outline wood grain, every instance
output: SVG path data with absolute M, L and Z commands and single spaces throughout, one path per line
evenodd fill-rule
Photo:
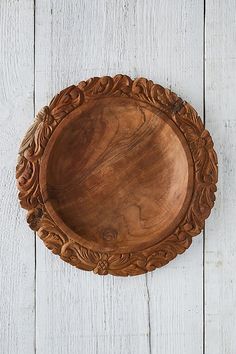
M 0 352 L 10 354 L 34 353 L 35 327 L 35 311 L 34 278 L 35 274 L 34 241 L 34 233 L 27 228 L 24 220 L 24 216 L 17 202 L 17 194 L 15 186 L 14 173 L 17 152 L 23 132 L 27 127 L 34 113 L 33 104 L 34 76 L 33 53 L 34 40 L 33 35 L 33 1 L 4 1 L 0 1 L 0 75 L 1 79 L 0 88 L 0 104 L 1 108 L 0 131 L 0 225 L 1 230 L 0 259 L 1 268 L 0 273 Z
M 235 21 L 236 5 L 235 1 L 215 2 L 208 0 L 206 8 L 206 123 L 208 128 L 213 130 L 219 157 L 219 184 L 218 201 L 211 220 L 206 225 L 205 283 L 206 288 L 205 299 L 206 343 L 206 353 L 226 354 L 236 352 L 236 340 L 235 336 L 236 318 L 236 279 L 234 270 L 236 266 L 236 260 L 235 256 L 236 244 L 235 234 L 236 224 L 235 214 L 236 206 L 236 188 L 235 184 L 236 174 L 236 145 L 235 141 L 236 131 L 236 107 L 235 103 L 236 75 L 236 34 Z
M 175 229 L 180 222 L 189 203 L 192 193 L 191 181 L 193 180 L 192 158 L 186 142 L 178 136 L 178 129 L 174 124 L 170 126 L 162 115 L 150 111 L 151 107 L 131 99 L 113 97 L 86 104 L 83 113 L 75 110 L 49 141 L 50 147 L 44 155 L 45 172 L 41 179 L 41 189 L 45 191 L 43 197 L 46 201 L 46 205 L 50 205 L 58 216 L 57 224 L 63 228 L 61 221 L 73 232 L 74 238 L 78 241 L 78 235 L 82 238 L 81 242 L 99 251 L 128 252 L 140 250 L 156 243 Z

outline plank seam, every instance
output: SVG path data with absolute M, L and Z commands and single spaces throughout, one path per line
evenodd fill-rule
M 151 329 L 150 312 L 150 293 L 148 283 L 148 274 L 145 274 L 145 280 L 147 295 L 147 299 L 148 315 L 148 327 L 149 331 L 148 338 L 149 349 L 149 353 L 152 354 L 151 336 Z
M 205 88 L 206 82 L 206 76 L 205 72 L 206 68 L 205 69 L 206 52 L 205 48 L 206 32 L 206 0 L 204 0 L 203 7 L 203 119 L 204 127 L 206 123 L 205 110 L 205 96 L 206 86 Z M 204 224 L 203 233 L 203 354 L 205 354 L 206 343 L 205 342 L 205 241 L 206 233 L 205 226 Z
M 35 354 L 36 354 L 37 349 L 36 326 L 36 319 L 37 313 L 36 308 L 37 302 L 36 295 L 37 297 L 36 284 L 36 270 L 37 262 L 36 255 L 37 257 L 36 242 L 36 232 L 34 232 L 34 350 Z M 33 4 L 34 8 L 33 13 L 34 18 L 33 21 L 34 22 L 33 27 L 34 34 L 33 37 L 34 41 L 33 50 L 33 66 L 34 70 L 33 81 L 34 81 L 33 86 L 34 84 L 33 91 L 33 105 L 34 117 L 36 114 L 35 110 L 36 104 L 35 94 L 36 74 L 36 55 L 35 51 L 36 51 L 35 41 L 36 35 L 35 36 L 36 28 L 36 21 L 35 17 L 36 11 L 36 0 L 33 0 Z

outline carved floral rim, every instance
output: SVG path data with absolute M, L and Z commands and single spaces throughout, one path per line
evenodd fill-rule
M 217 157 L 213 147 L 213 141 L 197 113 L 191 106 L 169 90 L 144 78 L 140 78 L 133 80 L 127 75 L 117 75 L 113 77 L 95 77 L 71 86 L 63 90 L 53 98 L 49 105 L 44 107 L 37 115 L 33 124 L 26 134 L 19 149 L 19 157 L 16 169 L 17 184 L 19 191 L 19 198 L 21 206 L 27 210 L 27 222 L 32 229 L 36 231 L 45 244 L 53 253 L 57 254 L 65 261 L 81 269 L 90 271 L 102 275 L 109 274 L 122 276 L 142 274 L 165 265 L 179 254 L 183 253 L 191 244 L 193 237 L 200 233 L 204 226 L 205 219 L 209 216 L 215 200 L 216 185 L 218 177 Z M 105 252 L 96 252 L 84 247 L 70 238 L 62 232 L 48 213 L 44 205 L 40 191 L 39 180 L 40 161 L 52 133 L 63 119 L 73 110 L 92 99 L 107 97 L 122 97 L 120 96 L 133 98 L 150 104 L 166 114 L 178 127 L 183 134 L 191 152 L 194 164 L 194 192 L 188 211 L 180 224 L 173 233 L 162 241 L 153 246 L 142 251 L 116 254 Z

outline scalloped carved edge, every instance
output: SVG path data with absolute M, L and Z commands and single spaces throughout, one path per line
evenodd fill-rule
M 140 78 L 133 80 L 127 75 L 117 75 L 113 77 L 95 77 L 67 88 L 55 96 L 48 106 L 43 107 L 37 115 L 33 124 L 26 134 L 19 150 L 19 157 L 16 169 L 17 184 L 19 191 L 19 198 L 21 206 L 28 210 L 27 221 L 32 229 L 36 231 L 45 244 L 53 253 L 57 254 L 65 261 L 81 269 L 90 271 L 102 275 L 109 274 L 122 276 L 142 274 L 163 266 L 183 252 L 191 245 L 192 237 L 200 233 L 204 226 L 205 219 L 209 216 L 215 200 L 216 185 L 218 177 L 217 158 L 211 137 L 195 110 L 171 91 L 144 78 Z M 169 235 L 166 239 L 151 247 L 142 251 L 132 253 L 116 254 L 96 252 L 82 246 L 78 243 L 68 238 L 59 228 L 47 212 L 42 201 L 39 186 L 39 173 L 41 157 L 53 131 L 64 118 L 72 111 L 88 100 L 109 96 L 127 96 L 151 104 L 166 114 L 181 130 L 189 146 L 193 158 L 195 175 L 194 179 L 195 187 L 189 209 L 184 218 L 173 234 Z

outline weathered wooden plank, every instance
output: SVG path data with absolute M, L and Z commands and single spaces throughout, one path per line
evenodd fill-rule
M 183 98 L 190 102 L 202 116 L 203 112 L 203 41 L 204 1 L 167 1 L 163 2 L 155 1 L 150 8 L 143 3 L 143 8 L 139 8 L 139 19 L 138 23 L 142 24 L 142 31 L 150 35 L 145 39 L 150 44 L 142 59 L 145 64 L 145 75 L 151 76 L 157 81 L 170 87 Z M 152 353 L 172 354 L 183 353 L 200 354 L 203 350 L 203 272 L 203 243 L 202 234 L 194 239 L 191 248 L 184 254 L 178 257 L 166 267 L 147 275 L 147 286 L 149 290 L 150 338 Z M 144 43 L 145 37 L 142 33 L 140 42 Z M 140 54 L 136 56 L 140 58 Z
M 25 212 L 20 208 L 17 198 L 17 193 L 15 179 L 15 169 L 17 152 L 19 147 L 20 141 L 34 114 L 33 100 L 34 68 L 33 50 L 34 44 L 34 18 L 33 1 L 25 0 L 18 1 L 14 0 L 10 1 L 4 0 L 0 2 L 0 100 L 1 111 L 0 128 L 0 207 L 0 218 L 1 232 L 0 255 L 1 270 L 0 275 L 0 352 L 10 354 L 34 353 L 34 317 L 35 313 L 34 302 L 34 277 L 35 273 L 34 244 L 34 234 L 28 227 L 25 220 Z
M 215 142 L 215 147 L 218 154 L 219 168 L 219 175 L 218 190 L 215 208 L 206 226 L 206 259 L 205 268 L 206 290 L 206 307 L 205 311 L 206 331 L 206 354 L 225 354 L 236 352 L 236 339 L 235 335 L 236 321 L 236 276 L 234 270 L 236 266 L 236 241 L 235 237 L 236 221 L 235 215 L 236 205 L 236 108 L 235 100 L 236 80 L 236 1 L 216 1 L 208 0 L 206 4 L 206 126 L 211 132 Z
M 37 245 L 37 347 L 38 353 L 103 353 L 138 353 L 142 354 L 149 353 L 149 331 L 147 293 L 145 277 L 126 278 L 100 277 L 77 270 L 59 260 L 50 254 L 39 241 Z M 138 73 L 134 65 L 134 45 L 139 46 L 139 32 L 135 28 L 137 22 L 136 11 L 139 5 L 134 1 L 86 1 L 53 1 L 51 8 L 48 1 L 36 1 L 36 105 L 38 109 L 43 105 L 59 90 L 72 83 L 97 75 L 108 74 L 112 75 L 121 72 L 136 76 Z

